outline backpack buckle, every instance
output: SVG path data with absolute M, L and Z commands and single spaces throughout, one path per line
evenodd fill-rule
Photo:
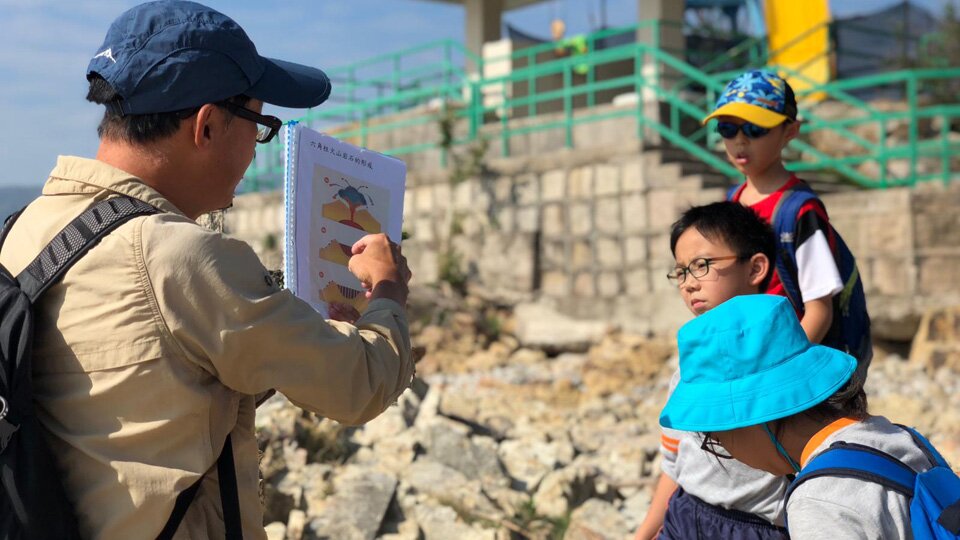
M 0 394 L 0 420 L 4 420 L 7 415 L 9 411 L 8 403 L 6 399 Z

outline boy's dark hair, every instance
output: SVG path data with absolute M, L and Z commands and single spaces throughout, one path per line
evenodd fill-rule
M 784 81 L 785 88 L 784 91 L 784 109 L 783 114 L 788 117 L 792 121 L 796 121 L 798 114 L 798 107 L 794 91 L 788 82 Z
M 108 105 L 123 99 L 105 79 L 93 73 L 89 78 L 89 86 L 86 99 L 91 102 L 107 106 L 106 110 L 97 130 L 100 139 L 120 140 L 135 144 L 145 144 L 164 139 L 173 135 L 179 128 L 181 121 L 197 111 L 199 107 L 181 111 L 135 115 L 123 115 L 113 109 Z M 243 106 L 251 99 L 246 96 L 238 96 L 227 100 Z
M 692 227 L 710 241 L 726 244 L 739 258 L 748 259 L 758 253 L 765 255 L 770 263 L 770 269 L 760 286 L 760 291 L 764 291 L 773 275 L 776 253 L 776 240 L 770 226 L 762 220 L 756 212 L 736 202 L 722 201 L 700 206 L 694 206 L 682 214 L 680 218 L 672 225 L 670 243 L 671 253 L 675 256 L 676 245 L 681 235 Z
M 864 382 L 865 371 L 856 370 L 845 384 L 826 400 L 811 408 L 801 413 L 817 421 L 828 422 L 845 417 L 850 417 L 860 419 L 865 417 L 868 412 L 867 397 L 864 388 Z
M 803 416 L 819 423 L 830 423 L 838 419 L 847 417 L 860 420 L 866 418 L 868 414 L 868 400 L 864 389 L 865 375 L 866 371 L 856 370 L 844 385 L 827 399 L 811 408 L 774 422 L 774 434 L 779 439 L 783 434 L 786 424 L 795 418 Z

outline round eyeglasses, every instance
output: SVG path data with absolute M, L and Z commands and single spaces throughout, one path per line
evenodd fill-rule
M 718 261 L 731 260 L 740 260 L 743 258 L 737 255 L 708 258 L 699 258 L 695 259 L 685 266 L 678 265 L 667 274 L 668 279 L 675 282 L 678 286 L 684 283 L 688 275 L 690 275 L 697 279 L 704 277 L 709 273 L 711 265 Z

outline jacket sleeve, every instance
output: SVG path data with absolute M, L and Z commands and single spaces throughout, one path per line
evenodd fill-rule
M 203 229 L 187 219 L 167 214 L 145 220 L 140 241 L 142 268 L 155 301 L 157 311 L 171 339 L 185 357 L 235 391 L 253 395 L 275 388 L 301 407 L 346 424 L 359 424 L 374 418 L 398 398 L 411 382 L 414 371 L 408 327 L 403 308 L 389 299 L 373 300 L 355 325 L 327 320 L 292 293 L 275 287 L 253 250 L 244 242 Z

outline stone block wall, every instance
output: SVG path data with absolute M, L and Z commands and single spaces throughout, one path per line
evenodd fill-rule
M 931 184 L 911 189 L 901 188 L 878 191 L 861 191 L 832 194 L 823 197 L 831 220 L 857 258 L 865 286 L 869 310 L 878 333 L 893 339 L 907 340 L 911 338 L 923 313 L 929 308 L 960 304 L 960 185 L 946 186 Z
M 452 186 L 447 173 L 440 170 L 410 172 L 404 210 L 404 229 L 410 236 L 403 246 L 418 284 L 438 283 L 444 266 L 464 272 L 473 293 L 510 304 L 541 300 L 576 318 L 612 320 L 635 332 L 670 333 L 690 317 L 664 274 L 672 264 L 669 248 L 669 226 L 686 207 L 722 199 L 722 189 L 704 189 L 696 176 L 683 177 L 677 164 L 663 164 L 657 151 L 643 151 L 639 145 L 625 151 L 625 147 L 564 150 L 489 161 L 490 170 Z M 839 193 L 823 197 L 832 221 L 856 256 L 867 291 L 869 307 L 878 336 L 910 340 L 925 309 L 960 303 L 960 187 L 929 186 Z M 280 265 L 279 252 L 270 252 L 271 238 L 282 246 L 282 214 L 279 193 L 241 196 L 226 217 L 227 231 L 249 242 L 274 268 Z

